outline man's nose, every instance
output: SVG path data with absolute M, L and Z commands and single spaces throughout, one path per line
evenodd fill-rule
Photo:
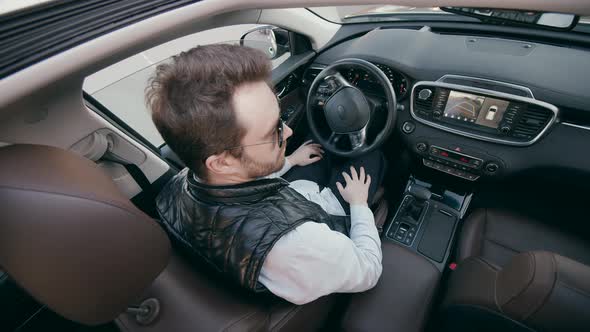
M 285 123 L 284 137 L 285 135 L 284 139 L 286 139 L 293 135 L 293 130 L 286 124 Z

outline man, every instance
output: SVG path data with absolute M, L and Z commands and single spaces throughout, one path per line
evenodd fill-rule
M 279 177 L 293 167 L 305 170 L 310 164 L 319 165 L 324 153 L 319 145 L 307 142 L 289 156 L 285 157 L 286 141 L 294 132 L 281 121 L 277 100 L 269 85 L 271 66 L 264 54 L 254 49 L 232 45 L 211 45 L 197 47 L 174 57 L 171 63 L 159 65 L 147 91 L 147 99 L 154 122 L 165 141 L 188 166 L 167 184 L 155 202 L 163 224 L 175 241 L 185 249 L 202 257 L 217 270 L 250 290 L 258 292 L 267 290 L 295 304 L 303 304 L 333 292 L 360 292 L 371 288 L 377 283 L 382 271 L 380 241 L 372 213 L 367 204 L 372 179 L 363 168 L 347 167 L 348 173 L 338 172 L 340 179 L 321 189 L 318 183 L 307 180 L 288 182 Z M 349 209 L 350 217 L 344 215 Z M 336 197 L 335 190 L 342 196 Z

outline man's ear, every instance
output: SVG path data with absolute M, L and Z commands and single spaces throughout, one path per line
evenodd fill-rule
M 232 156 L 226 151 L 219 154 L 209 156 L 205 161 L 205 165 L 207 170 L 210 174 L 223 175 L 227 175 L 235 173 L 236 169 L 236 158 Z

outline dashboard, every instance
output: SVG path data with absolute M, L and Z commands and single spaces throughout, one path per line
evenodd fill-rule
M 378 66 L 390 80 L 398 98 L 399 109 L 395 139 L 400 139 L 421 165 L 469 181 L 492 180 L 503 177 L 514 176 L 529 170 L 561 170 L 565 174 L 590 174 L 590 159 L 577 151 L 585 151 L 590 137 L 590 96 L 583 84 L 590 75 L 590 51 L 546 44 L 507 39 L 442 33 L 429 29 L 398 29 L 376 28 L 356 37 L 335 45 L 319 54 L 309 68 L 318 71 L 328 65 L 345 58 L 361 58 Z M 352 84 L 364 91 L 378 91 L 382 89 L 368 73 L 354 67 L 340 73 Z
M 360 68 L 351 68 L 342 73 L 345 78 L 353 85 L 365 91 L 380 91 L 382 88 L 375 78 L 371 74 Z M 401 100 L 406 97 L 409 90 L 409 80 L 406 75 L 386 65 L 377 63 L 373 63 L 386 75 L 395 91 L 397 99 Z

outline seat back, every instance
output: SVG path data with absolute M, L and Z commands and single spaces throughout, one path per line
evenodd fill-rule
M 473 257 L 461 262 L 451 276 L 449 289 L 443 307 L 443 325 L 450 331 L 526 331 L 530 330 L 541 331 L 585 331 L 590 329 L 590 267 L 557 254 L 541 251 L 519 253 L 502 269 L 478 257 Z
M 0 266 L 21 287 L 37 300 L 68 319 L 85 324 L 95 325 L 111 321 L 128 308 L 166 266 L 170 253 L 170 244 L 165 233 L 152 219 L 136 208 L 117 188 L 111 179 L 107 176 L 91 161 L 73 153 L 53 147 L 36 145 L 14 145 L 0 148 L 0 210 L 3 214 L 0 224 Z

